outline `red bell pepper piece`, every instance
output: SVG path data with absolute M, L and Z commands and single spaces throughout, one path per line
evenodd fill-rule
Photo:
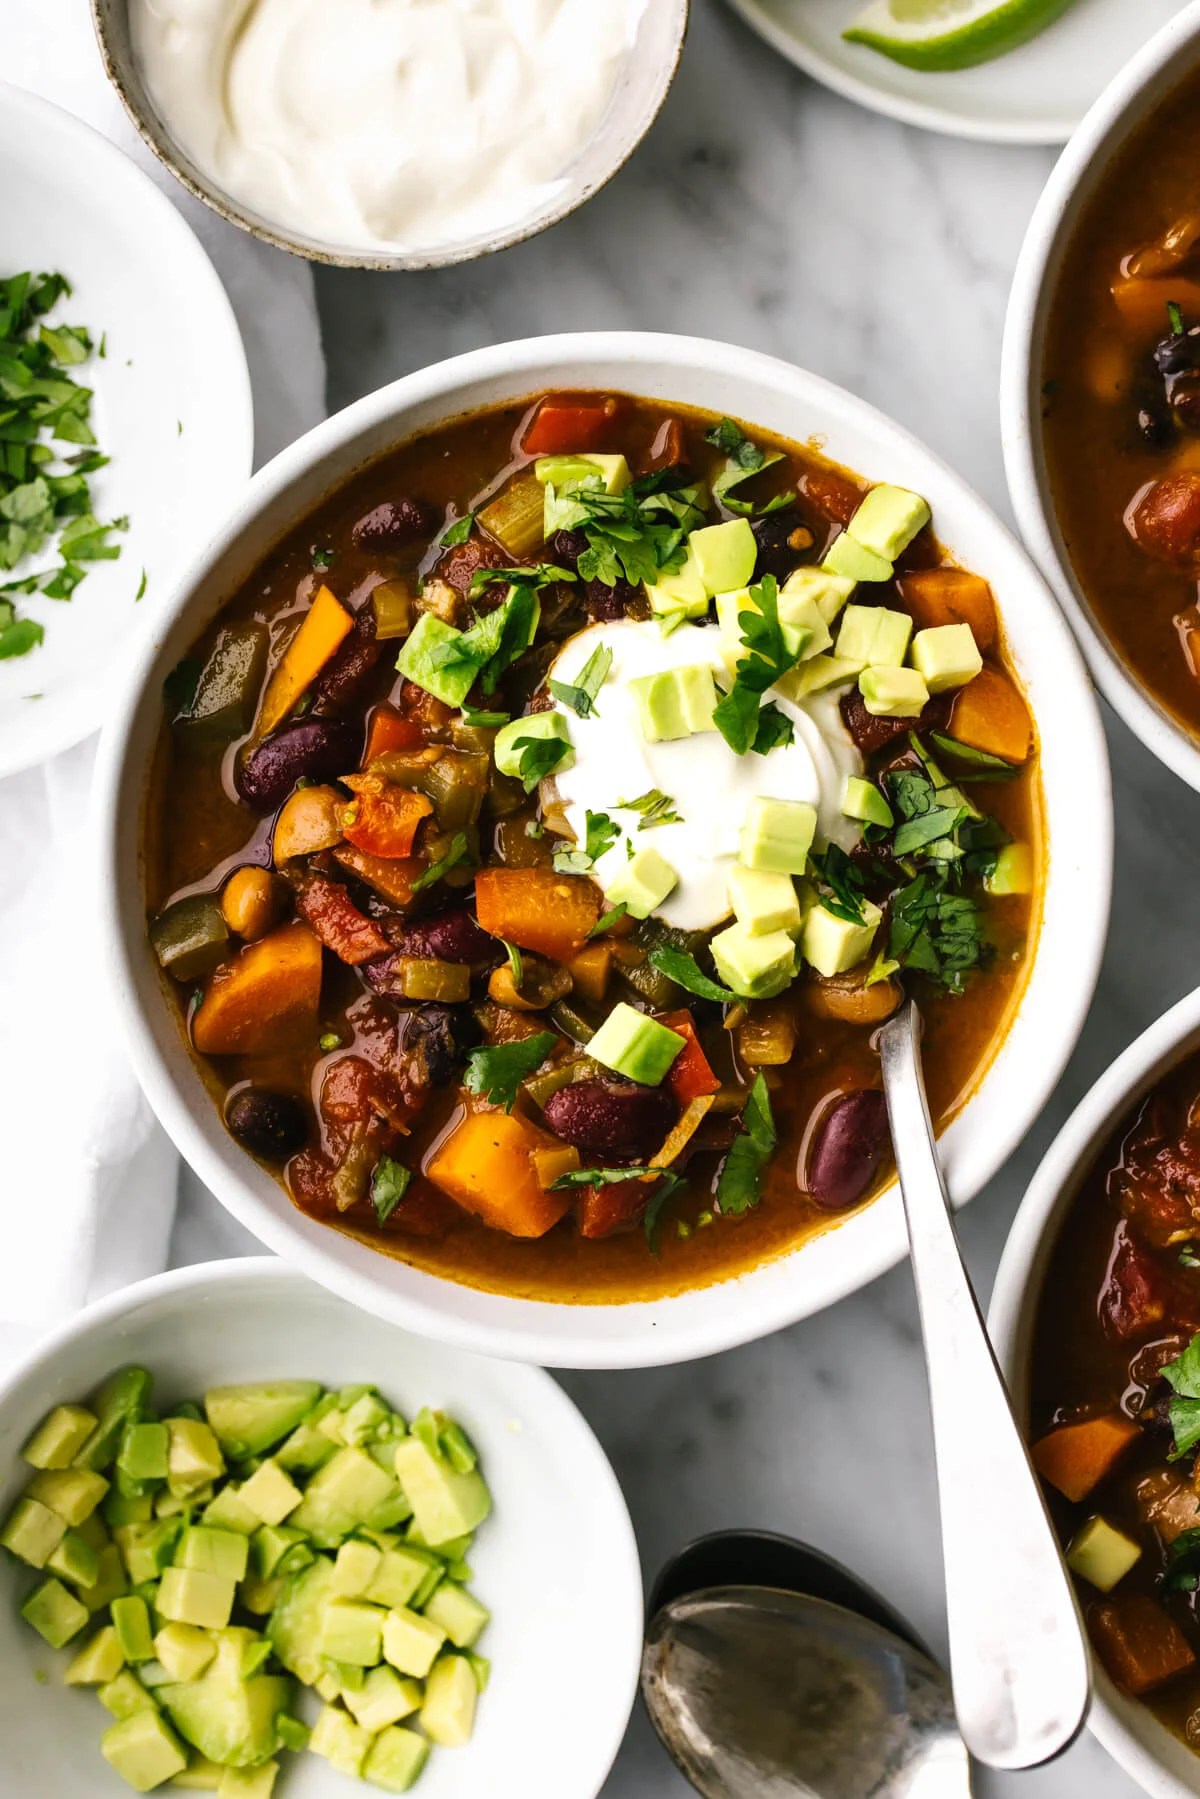
M 622 402 L 617 396 L 607 395 L 580 396 L 552 395 L 543 400 L 525 432 L 521 446 L 526 455 L 557 455 L 603 448 L 610 438 L 613 426 L 622 411 Z
M 721 1083 L 713 1071 L 700 1044 L 692 1016 L 687 1009 L 662 1016 L 659 1022 L 685 1038 L 685 1048 L 676 1058 L 666 1078 L 666 1086 L 681 1108 L 686 1107 L 693 1099 L 710 1095 L 718 1091 Z
M 392 751 L 403 751 L 421 747 L 424 742 L 424 733 L 418 721 L 405 716 L 389 705 L 385 703 L 378 706 L 372 715 L 363 765 L 370 763 L 378 755 Z

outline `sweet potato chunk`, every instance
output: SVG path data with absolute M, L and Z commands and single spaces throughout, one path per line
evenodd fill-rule
M 334 851 L 335 859 L 348 871 L 395 906 L 405 908 L 413 900 L 413 883 L 430 865 L 422 858 L 386 858 L 372 855 L 350 845 L 345 845 Z
M 1032 1447 L 1032 1460 L 1039 1474 L 1073 1502 L 1082 1501 L 1108 1476 L 1140 1433 L 1138 1425 L 1122 1413 L 1112 1413 L 1055 1428 Z
M 991 588 L 984 579 L 968 572 L 949 567 L 913 571 L 900 577 L 897 584 L 902 598 L 918 630 L 965 623 L 970 627 L 980 652 L 986 653 L 994 644 L 997 631 L 997 615 Z
M 321 585 L 268 683 L 256 727 L 258 737 L 266 737 L 282 722 L 337 650 L 352 627 L 353 619 L 326 585 Z
M 303 924 L 290 923 L 242 949 L 236 957 L 216 970 L 192 1019 L 192 1036 L 197 1051 L 210 1055 L 271 1053 L 315 1035 L 322 972 L 321 943 Z
M 1149 347 L 1167 334 L 1168 303 L 1177 303 L 1188 317 L 1200 313 L 1200 281 L 1174 273 L 1158 277 L 1121 277 L 1112 284 L 1111 293 L 1127 337 L 1133 343 Z
M 492 868 L 481 871 L 475 881 L 476 910 L 480 926 L 488 933 L 558 961 L 571 961 L 583 948 L 601 914 L 602 898 L 599 888 L 586 877 L 560 874 L 547 867 Z
M 564 1217 L 570 1202 L 568 1194 L 542 1188 L 533 1159 L 534 1151 L 561 1148 L 557 1139 L 524 1119 L 495 1109 L 467 1113 L 439 1146 L 425 1171 L 429 1180 L 489 1227 L 519 1238 L 540 1238 Z
M 1110 1677 L 1123 1692 L 1135 1697 L 1148 1693 L 1195 1665 L 1196 1658 L 1181 1630 L 1154 1599 L 1143 1594 L 1105 1602 L 1090 1608 L 1087 1621 L 1094 1646 Z
M 1017 764 L 1026 761 L 1032 745 L 1032 727 L 1025 701 L 1011 680 L 992 666 L 985 666 L 970 684 L 957 693 L 951 718 L 950 735 L 962 743 Z

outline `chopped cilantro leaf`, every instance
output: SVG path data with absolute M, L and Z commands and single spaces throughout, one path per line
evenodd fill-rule
M 641 815 L 637 828 L 638 832 L 665 825 L 683 822 L 681 815 L 676 811 L 673 800 L 659 789 L 651 789 L 634 800 L 624 800 L 617 802 L 617 809 L 632 811 Z
M 1161 1590 L 1165 1592 L 1179 1591 L 1194 1592 L 1200 1585 L 1200 1526 L 1184 1530 L 1166 1545 L 1166 1558 L 1161 1579 Z
M 556 565 L 546 564 L 478 568 L 472 576 L 470 592 L 473 597 L 492 585 L 505 584 L 511 587 L 524 587 L 534 591 L 544 586 L 559 582 L 574 582 L 577 578 L 574 572 Z
M 1172 1397 L 1169 1403 L 1168 1414 L 1175 1441 L 1175 1448 L 1171 1459 L 1179 1459 L 1200 1444 L 1200 1334 L 1193 1336 L 1178 1358 L 1164 1365 L 1160 1372 L 1172 1389 Z
M 936 866 L 925 869 L 891 898 L 887 959 L 910 971 L 923 974 L 950 993 L 960 993 L 964 986 L 963 976 L 984 960 L 988 947 L 983 936 L 978 905 L 966 895 L 949 891 L 946 869 Z
M 647 959 L 652 966 L 689 992 L 702 998 L 721 1003 L 736 1003 L 737 996 L 730 990 L 705 975 L 692 955 L 664 944 L 653 947 L 649 950 Z
M 742 1119 L 742 1130 L 727 1154 L 717 1182 L 717 1197 L 723 1215 L 739 1215 L 757 1206 L 762 1198 L 762 1173 L 777 1143 L 769 1094 L 761 1071 L 756 1077 L 746 1101 Z
M 466 833 L 455 834 L 446 853 L 423 871 L 412 883 L 412 892 L 417 893 L 440 881 L 453 869 L 469 861 L 472 857 Z
M 380 1225 L 385 1223 L 407 1192 L 413 1177 L 411 1170 L 387 1155 L 383 1155 L 376 1164 L 371 1177 L 370 1196 Z
M 445 547 L 452 547 L 463 544 L 469 537 L 474 524 L 475 516 L 471 511 L 451 523 L 444 531 L 439 540 L 440 544 Z
M 554 697 L 581 717 L 586 718 L 596 712 L 595 702 L 598 694 L 611 669 L 614 651 L 606 645 L 601 645 L 590 656 L 581 671 L 576 685 L 549 679 L 546 685 Z
M 1172 336 L 1182 336 L 1185 330 L 1182 310 L 1178 302 L 1168 301 L 1167 306 L 1168 318 Z
M 589 938 L 594 938 L 604 932 L 626 915 L 628 908 L 626 902 L 620 902 L 613 908 L 603 914 L 588 933 Z
M 513 749 L 520 752 L 518 763 L 518 773 L 527 794 L 531 792 L 570 754 L 571 746 L 562 739 L 531 736 L 522 736 L 514 740 Z
M 794 741 L 794 728 L 792 720 L 773 702 L 768 702 L 759 709 L 751 750 L 756 754 L 764 755 L 777 748 L 789 745 Z
M 745 654 L 736 665 L 733 686 L 718 703 L 713 714 L 714 722 L 736 754 L 744 754 L 757 747 L 761 695 L 792 665 L 793 659 L 787 649 L 778 614 L 778 583 L 773 576 L 767 575 L 749 591 L 753 604 L 737 614 Z
M 478 1048 L 468 1054 L 465 1078 L 467 1090 L 510 1113 L 521 1083 L 541 1065 L 557 1040 L 554 1032 L 544 1031 L 513 1042 Z
M 585 841 L 582 847 L 556 852 L 553 858 L 553 867 L 560 873 L 588 874 L 597 860 L 610 848 L 620 834 L 619 826 L 605 813 L 594 813 L 588 810 L 585 815 Z
M 821 889 L 821 904 L 834 916 L 845 921 L 860 924 L 864 922 L 865 883 L 861 871 L 839 845 L 831 843 L 822 855 L 812 853 L 810 860 Z

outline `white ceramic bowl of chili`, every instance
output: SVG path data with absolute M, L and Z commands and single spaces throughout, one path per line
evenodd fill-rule
M 148 770 L 162 722 L 162 682 L 220 606 L 288 527 L 356 469 L 416 432 L 475 409 L 554 388 L 616 389 L 738 417 L 795 441 L 817 440 L 824 454 L 871 480 L 899 483 L 927 497 L 939 538 L 964 566 L 988 578 L 998 599 L 1010 656 L 1038 724 L 1047 844 L 1043 903 L 1026 984 L 992 1060 L 942 1139 L 950 1188 L 959 1203 L 972 1198 L 1020 1142 L 1056 1085 L 1091 1001 L 1107 927 L 1112 855 L 1111 794 L 1104 738 L 1087 670 L 1044 584 L 1015 540 L 957 475 L 899 427 L 858 399 L 811 374 L 756 352 L 679 336 L 615 333 L 549 337 L 490 347 L 421 370 L 365 398 L 309 433 L 257 474 L 220 535 L 194 561 L 153 641 L 145 640 L 103 743 L 96 787 L 107 951 L 128 1047 L 149 1100 L 183 1154 L 227 1208 L 264 1242 L 348 1299 L 397 1323 L 473 1350 L 560 1366 L 628 1367 L 690 1360 L 750 1341 L 821 1309 L 880 1275 L 906 1252 L 906 1235 L 897 1188 L 789 1252 L 724 1282 L 649 1302 L 579 1305 L 516 1298 L 449 1282 L 377 1252 L 297 1211 L 283 1188 L 229 1136 L 164 995 L 146 937 L 141 848 Z
M 1034 1329 L 1042 1303 L 1047 1267 L 1063 1223 L 1081 1185 L 1115 1126 L 1167 1072 L 1200 1047 L 1200 990 L 1187 995 L 1146 1029 L 1101 1076 L 1066 1122 L 1043 1159 L 1013 1223 L 996 1278 L 988 1319 L 989 1330 L 1021 1423 L 1026 1417 Z M 1173 1735 L 1146 1706 L 1121 1693 L 1096 1661 L 1094 1702 L 1088 1725 L 1106 1750 L 1154 1799 L 1193 1799 L 1200 1791 L 1200 1757 Z
M 1007 311 L 1001 367 L 1001 423 L 1006 472 L 1012 504 L 1023 540 L 1051 586 L 1080 643 L 1098 687 L 1120 717 L 1153 754 L 1188 784 L 1200 791 L 1200 743 L 1158 703 L 1131 672 L 1097 622 L 1074 568 L 1057 518 L 1041 428 L 1044 349 L 1048 323 L 1064 259 L 1082 215 L 1107 180 L 1114 160 L 1160 102 L 1200 65 L 1200 0 L 1194 0 L 1150 40 L 1095 102 L 1058 161 L 1034 211 L 1019 257 Z

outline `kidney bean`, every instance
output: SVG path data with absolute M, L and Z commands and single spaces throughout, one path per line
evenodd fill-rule
M 1171 566 L 1193 572 L 1200 570 L 1200 473 L 1183 473 L 1158 480 L 1146 489 L 1131 507 L 1126 517 L 1127 528 L 1139 546 L 1150 556 Z
M 306 718 L 279 731 L 251 750 L 235 773 L 235 784 L 242 799 L 260 813 L 267 813 L 279 806 L 301 778 L 320 784 L 358 767 L 363 741 L 362 722 Z
M 401 930 L 389 932 L 395 955 L 466 964 L 475 968 L 490 967 L 503 960 L 504 952 L 497 940 L 481 929 L 471 912 L 463 907 L 403 926 Z M 391 970 L 374 965 L 363 971 L 376 991 L 387 991 Z M 390 965 L 392 956 L 381 959 Z
M 884 1097 L 880 1090 L 861 1089 L 842 1095 L 828 1111 L 810 1152 L 806 1186 L 813 1199 L 826 1210 L 842 1210 L 854 1205 L 867 1192 L 891 1144 Z
M 225 1121 L 230 1133 L 253 1154 L 269 1161 L 283 1161 L 302 1148 L 308 1136 L 307 1116 L 301 1100 L 293 1094 L 248 1085 L 231 1095 L 226 1106 Z
M 438 523 L 438 513 L 427 503 L 407 498 L 383 502 L 358 520 L 353 527 L 352 536 L 356 545 L 369 549 L 399 550 L 421 538 L 430 536 Z
M 948 725 L 954 693 L 935 695 L 917 718 L 897 717 L 878 717 L 869 712 L 856 687 L 845 694 L 841 702 L 841 712 L 846 728 L 860 753 L 867 757 L 911 731 L 944 730 Z
M 384 647 L 376 638 L 376 620 L 374 610 L 369 599 L 356 614 L 352 629 L 314 686 L 312 712 L 314 717 L 326 717 L 346 713 L 365 700 Z
M 565 1141 L 588 1152 L 616 1162 L 644 1162 L 658 1150 L 677 1118 L 677 1106 L 664 1089 L 620 1085 L 597 1080 L 578 1082 L 558 1090 L 547 1101 L 543 1113 L 550 1129 Z

